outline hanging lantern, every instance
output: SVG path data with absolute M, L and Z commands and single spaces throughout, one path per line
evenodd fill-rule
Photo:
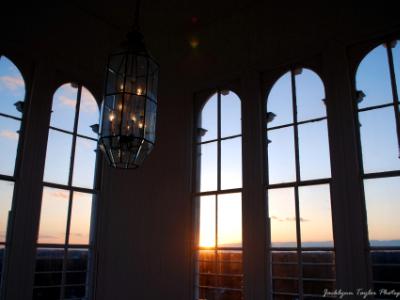
M 137 29 L 127 35 L 127 40 L 123 45 L 123 50 L 110 55 L 108 60 L 104 99 L 103 98 L 99 142 L 100 148 L 105 153 L 110 165 L 116 168 L 136 168 L 141 165 L 153 148 L 155 140 L 158 76 L 159 66 L 147 51 L 142 34 Z

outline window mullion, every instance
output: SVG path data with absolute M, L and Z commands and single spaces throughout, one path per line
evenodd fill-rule
M 297 109 L 296 88 L 296 84 L 294 71 L 293 70 L 289 73 L 291 74 L 292 96 L 293 121 L 294 137 L 295 157 L 296 179 L 296 183 L 300 183 L 300 172 L 299 149 L 298 129 L 297 118 Z M 298 274 L 299 278 L 298 283 L 299 297 L 303 300 L 303 292 L 302 269 L 302 258 L 301 243 L 300 222 L 299 199 L 298 186 L 297 184 L 294 188 L 295 203 L 296 223 L 296 234 L 297 244 L 298 266 L 299 267 Z
M 72 186 L 73 172 L 74 168 L 75 152 L 77 135 L 77 131 L 79 115 L 81 96 L 82 85 L 79 85 L 78 89 L 76 106 L 75 111 L 75 115 L 73 132 L 73 136 L 71 150 L 70 166 L 69 171 L 68 186 L 70 187 Z
M 387 43 L 386 46 L 389 62 L 390 75 L 391 81 L 391 85 L 393 97 L 393 107 L 395 115 L 396 129 L 397 134 L 398 150 L 398 155 L 400 158 L 400 113 L 398 96 L 397 89 L 396 81 L 396 77 L 394 69 L 393 54 L 392 50 L 391 43 Z

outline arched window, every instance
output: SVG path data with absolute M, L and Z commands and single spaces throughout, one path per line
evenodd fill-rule
M 15 65 L 9 59 L 4 56 L 0 56 L 0 153 L 1 151 L 0 160 L 0 282 L 2 277 L 4 254 L 6 243 L 8 219 L 9 213 L 12 208 L 13 197 L 17 171 L 16 164 L 18 153 L 19 137 L 24 108 L 25 92 L 25 83 L 21 74 Z
M 393 41 L 381 45 L 372 50 L 361 62 L 356 73 L 356 99 L 358 107 L 358 115 L 361 151 L 362 157 L 362 173 L 366 211 L 367 215 L 369 243 L 374 290 L 400 290 L 400 230 L 400 221 L 399 217 L 400 209 L 400 128 L 399 98 L 398 98 L 400 79 L 400 44 Z
M 52 111 L 48 139 L 45 166 L 39 231 L 37 242 L 37 253 L 33 295 L 33 299 L 80 299 L 87 296 L 88 279 L 90 278 L 89 261 L 91 246 L 91 224 L 92 208 L 96 199 L 95 174 L 97 143 L 96 125 L 98 121 L 98 105 L 91 93 L 80 84 L 67 83 L 58 88 L 53 97 Z
M 313 71 L 306 69 L 294 69 L 283 75 L 272 87 L 267 100 L 266 123 L 267 167 L 267 185 L 268 213 L 271 239 L 268 248 L 270 254 L 272 293 L 273 299 L 302 299 L 307 296 L 319 296 L 323 294 L 324 289 L 333 290 L 335 286 L 335 256 L 333 246 L 330 187 L 331 175 L 324 87 L 322 81 Z
M 198 210 L 199 225 L 197 247 L 196 299 L 242 299 L 243 278 L 242 265 L 242 148 L 241 125 L 241 102 L 238 96 L 231 91 L 219 91 L 208 99 L 199 116 L 198 126 L 196 127 L 197 167 L 197 186 L 195 190 L 195 198 Z

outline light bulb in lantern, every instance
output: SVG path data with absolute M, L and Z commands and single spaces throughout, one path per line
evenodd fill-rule
M 142 88 L 138 87 L 136 91 L 137 95 L 142 95 L 143 93 L 143 92 Z
M 143 122 L 139 122 L 138 127 L 141 129 L 143 129 Z
M 124 87 L 123 83 L 122 82 L 119 86 L 120 91 L 123 91 Z
M 115 120 L 115 115 L 112 113 L 110 113 L 109 118 L 110 122 L 113 122 L 114 118 Z
M 121 111 L 123 107 L 121 103 L 119 104 L 118 105 L 118 109 Z
M 136 121 L 137 120 L 135 115 L 133 114 L 132 113 L 131 119 L 135 124 Z

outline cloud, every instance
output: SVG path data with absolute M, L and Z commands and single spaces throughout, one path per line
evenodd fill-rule
M 17 132 L 5 129 L 6 130 L 1 130 L 0 133 L 0 137 L 6 138 L 7 139 L 14 140 L 14 141 L 18 140 L 18 139 L 19 136 Z
M 73 108 L 77 107 L 76 106 L 76 100 L 63 95 L 61 95 L 58 97 L 62 105 L 67 106 Z
M 96 101 L 83 95 L 81 99 L 80 111 L 90 113 L 98 112 L 98 107 Z M 58 98 L 61 104 L 68 107 L 75 109 L 76 105 L 76 99 L 71 98 L 64 95 L 60 95 Z
M 51 191 L 46 193 L 48 197 L 52 197 L 65 199 L 69 199 L 69 192 L 67 191 Z
M 19 77 L 7 76 L 0 76 L 0 84 L 4 86 L 8 89 L 14 91 L 19 90 L 17 89 L 22 88 L 24 87 L 24 83 L 23 79 Z
M 96 146 L 96 144 L 92 141 L 90 139 L 90 141 L 86 139 L 79 139 L 79 144 L 83 146 L 85 149 L 90 150 L 95 150 Z
M 270 219 L 275 220 L 281 222 L 289 221 L 290 222 L 295 222 L 296 220 L 296 218 L 294 217 L 287 217 L 284 219 L 279 218 L 275 216 L 271 216 Z M 300 218 L 300 222 L 308 222 L 309 220 L 304 218 Z
M 85 95 L 83 95 L 81 101 L 81 107 L 80 109 L 84 112 L 92 113 L 94 112 L 98 112 L 98 106 L 96 101 L 90 97 L 85 97 Z
M 48 240 L 58 239 L 58 236 L 47 234 L 42 234 L 38 237 L 41 239 Z

